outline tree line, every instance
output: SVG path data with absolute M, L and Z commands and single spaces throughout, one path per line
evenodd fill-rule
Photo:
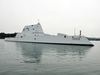
M 0 39 L 5 39 L 7 37 L 15 37 L 17 33 L 2 33 L 4 32 L 0 33 Z

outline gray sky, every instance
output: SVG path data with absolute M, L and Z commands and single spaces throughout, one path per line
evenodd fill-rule
M 35 24 L 38 22 L 38 18 L 39 19 L 43 29 L 45 33 L 53 34 L 62 33 L 69 35 L 73 35 L 74 33 L 74 29 L 76 29 L 76 33 L 77 35 L 79 34 L 79 30 L 82 30 L 82 35 L 88 36 L 91 37 L 100 37 L 100 0 L 0 0 L 0 32 L 12 33 L 15 32 L 21 32 L 24 26 L 28 25 Z

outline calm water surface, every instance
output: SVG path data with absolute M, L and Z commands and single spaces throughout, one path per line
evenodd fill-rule
M 92 42 L 95 46 L 93 47 L 83 46 L 79 46 L 61 45 L 43 44 L 26 43 L 14 42 L 5 42 L 4 40 L 0 40 L 0 75 L 100 75 L 100 41 L 96 41 Z

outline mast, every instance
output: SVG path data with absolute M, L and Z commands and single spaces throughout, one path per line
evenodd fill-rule
M 81 35 L 81 29 L 80 31 L 80 37 Z
M 38 18 L 38 23 L 36 23 L 40 25 L 40 22 Z
M 39 20 L 38 18 L 38 23 L 40 23 Z
M 74 29 L 74 36 L 76 36 L 76 29 Z

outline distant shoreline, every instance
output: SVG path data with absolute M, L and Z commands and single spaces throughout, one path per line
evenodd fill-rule
M 1 32 L 0 35 L 0 39 L 5 39 L 7 37 L 15 37 L 17 33 L 16 32 L 14 33 L 7 33 Z
M 1 32 L 0 35 L 0 39 L 4 39 L 8 37 L 15 37 L 17 33 L 16 32 L 14 33 L 7 33 Z M 88 40 L 93 41 L 100 41 L 100 38 L 97 38 L 93 37 L 95 38 L 90 37 L 86 37 Z

